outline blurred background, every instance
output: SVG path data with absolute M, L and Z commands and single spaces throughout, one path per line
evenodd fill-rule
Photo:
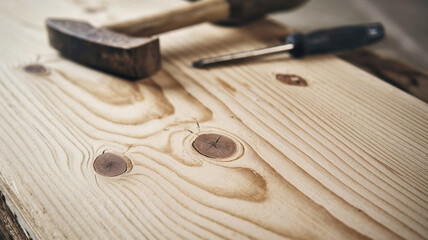
M 383 41 L 370 48 L 379 53 L 416 67 L 423 70 L 428 71 L 428 0 L 312 0 L 299 9 L 288 12 L 272 15 L 275 19 L 298 31 L 307 32 L 318 29 L 348 24 L 355 24 L 373 22 L 381 22 L 385 26 L 387 38 Z

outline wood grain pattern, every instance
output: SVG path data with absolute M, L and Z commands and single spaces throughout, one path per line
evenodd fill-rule
M 379 55 L 372 51 L 366 50 L 359 50 L 355 51 L 352 51 L 339 54 L 338 57 L 339 57 L 357 66 L 404 91 L 405 91 L 422 100 L 428 103 L 428 73 L 416 68 L 416 67 L 403 63 L 401 58 L 400 62 L 398 60 Z
M 427 104 L 332 56 L 322 56 L 298 60 L 278 56 L 242 65 L 232 65 L 205 70 L 197 70 L 190 67 L 191 61 L 203 57 L 256 48 L 275 43 L 288 32 L 285 28 L 267 20 L 239 29 L 204 24 L 162 35 L 161 42 L 164 58 L 162 70 L 152 78 L 132 83 L 87 68 L 61 58 L 47 44 L 43 21 L 50 14 L 102 22 L 109 18 L 119 20 L 139 15 L 144 8 L 149 15 L 164 4 L 179 5 L 180 1 L 42 1 L 19 0 L 4 2 L 0 12 L 0 45 L 9 47 L 1 55 L 0 86 L 0 188 L 21 225 L 34 239 L 281 239 L 285 238 L 316 239 L 423 239 L 428 237 L 428 167 L 428 109 Z M 191 145 L 200 134 L 220 134 L 236 143 L 236 151 L 227 158 L 209 158 L 197 152 Z M 93 167 L 94 159 L 105 152 L 118 152 L 129 158 L 133 166 L 123 174 L 115 177 L 98 176 Z M 308 86 L 295 86 L 283 83 L 276 78 L 276 74 L 293 74 L 306 80 Z M 32 64 L 44 65 L 43 74 L 26 71 L 25 67 Z M 101 11 L 87 11 L 87 4 Z

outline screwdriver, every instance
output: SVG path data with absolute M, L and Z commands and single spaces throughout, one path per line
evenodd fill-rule
M 286 37 L 285 44 L 261 49 L 254 50 L 238 53 L 209 58 L 199 60 L 192 63 L 193 67 L 202 68 L 240 60 L 248 59 L 263 56 L 285 52 L 288 52 L 293 58 L 300 58 L 307 55 L 331 53 L 339 51 L 354 49 L 360 47 L 374 43 L 384 38 L 385 34 L 383 25 L 379 23 L 371 23 L 369 24 L 345 26 L 328 29 L 324 29 L 309 33 L 310 34 L 294 33 L 290 34 Z

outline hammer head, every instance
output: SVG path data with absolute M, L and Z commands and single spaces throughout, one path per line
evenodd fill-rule
M 104 28 L 95 28 L 86 22 L 61 19 L 48 19 L 46 23 L 48 31 L 48 35 L 51 46 L 55 48 L 64 56 L 72 60 L 97 69 L 125 77 L 131 79 L 137 79 L 147 77 L 153 74 L 160 69 L 161 61 L 159 42 L 158 38 L 136 38 L 113 32 Z

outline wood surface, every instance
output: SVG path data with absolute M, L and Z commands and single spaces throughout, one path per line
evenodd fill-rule
M 43 21 L 47 16 L 83 19 L 100 24 L 122 20 L 185 4 L 180 1 L 161 0 L 87 1 L 44 1 L 17 0 L 3 1 L 0 10 L 0 43 L 2 47 L 0 78 L 0 189 L 21 227 L 34 239 L 366 239 L 423 239 L 428 237 L 428 107 L 426 103 L 333 56 L 320 56 L 297 60 L 281 55 L 256 61 L 204 70 L 190 68 L 191 61 L 204 57 L 257 48 L 277 43 L 288 32 L 284 27 L 266 20 L 238 29 L 205 24 L 161 35 L 163 70 L 148 80 L 130 82 L 81 66 L 60 57 L 48 44 Z M 234 141 L 236 148 L 231 156 L 224 158 L 209 158 L 194 149 L 193 142 L 201 134 L 217 134 Z M 123 155 L 130 163 L 123 174 L 113 177 L 98 174 L 94 167 L 94 160 L 104 153 Z
M 357 66 L 404 91 L 405 91 L 422 100 L 428 103 L 428 73 L 415 67 L 409 65 L 402 62 L 401 61 L 377 54 L 375 52 L 367 50 L 359 50 L 341 53 L 337 56 Z

